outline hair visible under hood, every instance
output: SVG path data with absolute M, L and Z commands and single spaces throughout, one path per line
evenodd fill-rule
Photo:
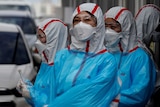
M 146 5 L 145 5 L 141 8 L 140 8 L 135 17 L 137 29 L 137 34 L 138 40 L 142 40 L 141 41 L 145 38 L 149 38 L 151 41 L 151 36 L 152 36 L 151 34 L 158 26 L 160 22 L 159 23 L 160 19 L 160 8 L 157 6 L 153 4 L 148 4 Z
M 136 26 L 133 15 L 132 14 L 129 10 L 125 8 L 120 6 L 115 6 L 117 7 L 113 7 L 111 8 L 105 13 L 104 18 L 112 18 L 120 23 L 121 27 L 121 31 L 122 29 L 121 33 L 123 37 L 122 38 L 120 41 L 122 48 L 124 53 L 128 52 L 132 50 L 137 46 L 136 33 Z
M 40 23 L 38 27 L 40 29 L 45 33 L 46 37 L 46 47 L 50 52 L 48 58 L 48 64 L 53 63 L 56 52 L 61 49 L 66 47 L 66 44 L 68 32 L 67 27 L 61 20 L 54 18 L 51 18 L 47 19 Z
M 77 50 L 84 52 L 86 52 L 86 49 L 88 49 L 88 52 L 96 53 L 104 49 L 105 49 L 105 47 L 103 43 L 104 43 L 105 29 L 105 25 L 103 19 L 103 14 L 101 9 L 97 4 L 93 3 L 84 3 L 77 7 L 73 13 L 71 20 L 73 21 L 73 18 L 78 14 L 83 11 L 87 11 L 94 15 L 95 16 L 97 20 L 96 33 L 89 41 L 88 44 L 86 41 L 85 43 L 77 40 L 76 39 L 72 34 L 71 37 L 71 42 L 70 49 Z

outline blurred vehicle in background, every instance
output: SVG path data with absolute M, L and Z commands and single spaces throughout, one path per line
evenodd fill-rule
M 19 25 L 24 33 L 25 37 L 26 38 L 30 49 L 32 53 L 33 58 L 35 66 L 37 66 L 37 70 L 39 68 L 41 60 L 41 58 L 38 53 L 34 53 L 36 52 L 35 49 L 34 44 L 37 39 L 36 32 L 37 27 L 33 17 L 32 18 L 29 12 L 28 14 L 28 11 L 23 12 L 25 11 L 9 10 L 0 10 L 0 22 L 9 23 L 15 24 Z
M 30 13 L 21 11 L 11 10 L 1 10 L 0 13 L 0 22 L 11 23 L 19 25 L 24 33 L 26 38 L 27 38 L 28 44 L 30 49 L 31 47 L 32 49 L 32 47 L 37 39 L 36 34 L 36 28 L 37 28 L 34 20 L 31 16 Z
M 35 77 L 37 73 L 35 69 L 34 68 L 33 59 L 32 61 L 31 53 L 27 44 L 26 38 L 24 36 L 23 32 L 19 26 L 12 24 L 0 23 L 0 48 L 1 46 L 0 51 L 0 107 L 15 107 L 15 105 L 16 97 L 20 97 L 21 96 L 15 88 L 16 88 L 17 83 L 20 78 L 18 71 L 22 71 L 21 72 L 25 79 L 26 78 L 32 81 L 34 81 Z
M 31 15 L 31 16 L 35 17 L 35 13 L 34 9 L 31 4 L 32 3 L 26 2 L 28 1 L 18 0 L 13 0 L 15 1 L 11 0 L 0 0 L 0 10 L 15 10 L 24 11 L 28 11 Z

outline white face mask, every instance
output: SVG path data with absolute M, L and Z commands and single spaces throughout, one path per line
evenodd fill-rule
M 42 54 L 42 52 L 46 49 L 46 45 L 44 44 L 38 39 L 35 43 L 35 46 L 40 54 Z
M 108 47 L 113 47 L 117 46 L 118 42 L 119 43 L 121 37 L 122 39 L 122 36 L 120 35 L 121 34 L 109 28 L 107 28 L 105 34 L 105 46 Z
M 78 24 L 73 27 L 75 28 L 70 29 L 70 33 L 74 35 L 77 40 L 82 41 L 87 41 L 91 39 L 96 33 L 96 27 L 92 27 L 91 25 L 81 22 L 79 23 Z

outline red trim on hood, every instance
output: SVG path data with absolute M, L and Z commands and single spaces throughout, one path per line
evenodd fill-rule
M 42 52 L 44 56 L 44 57 L 47 62 L 48 63 L 48 59 L 44 51 Z M 48 64 L 48 65 L 52 66 L 50 65 L 54 65 L 54 62 L 52 62 Z
M 77 9 L 78 15 L 80 12 L 80 6 L 78 6 Z
M 101 54 L 107 52 L 107 49 L 104 49 L 102 50 L 97 53 L 96 54 L 96 55 Z M 68 50 L 70 50 L 70 45 L 67 46 Z M 88 45 L 89 45 L 89 44 L 88 43 Z M 86 48 L 86 50 L 87 50 L 87 49 Z
M 100 51 L 96 54 L 101 54 L 106 52 L 108 50 L 106 49 Z
M 160 9 L 156 7 L 154 6 L 156 5 L 149 4 L 144 6 L 143 6 L 138 12 L 135 17 L 135 20 L 139 14 L 144 8 L 148 7 L 152 7 L 158 10 L 159 12 L 160 10 Z
M 123 51 L 123 49 L 121 43 L 117 44 L 119 45 L 119 48 L 122 53 Z
M 89 52 L 89 47 L 90 41 L 87 41 L 86 52 Z
M 65 26 L 67 26 L 65 23 L 60 20 L 52 20 L 50 21 L 44 25 L 43 29 L 42 30 L 44 31 L 50 23 L 54 22 L 58 21 L 56 22 L 60 22 Z
M 70 50 L 70 45 L 67 46 L 68 50 Z
M 135 51 L 138 47 L 137 45 L 136 47 L 128 51 L 131 52 Z
M 127 10 L 129 9 L 124 8 L 120 10 L 115 17 L 116 21 L 120 15 L 123 11 Z
M 48 64 L 48 59 L 44 51 L 41 53 L 43 53 L 45 60 L 46 58 L 46 60 Z
M 51 66 L 54 65 L 53 61 L 52 63 L 48 64 Z
M 91 13 L 94 14 L 99 6 L 97 5 L 95 5 L 95 6 Z
M 114 99 L 113 102 L 117 102 L 118 104 L 119 100 L 120 99 Z
M 95 5 L 95 6 L 91 12 L 93 15 L 95 13 L 99 6 L 97 5 Z M 80 6 L 77 7 L 77 8 L 78 15 L 81 11 L 80 8 Z

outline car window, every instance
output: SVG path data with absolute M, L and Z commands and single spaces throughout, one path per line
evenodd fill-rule
M 18 17 L 4 16 L 0 16 L 0 22 L 10 23 L 19 25 L 22 29 L 25 35 L 26 34 L 36 34 L 36 26 L 34 22 L 31 18 L 23 17 Z
M 27 50 L 26 49 L 24 42 L 21 36 L 20 37 L 20 33 L 6 32 L 0 32 L 0 47 L 1 47 L 0 51 L 1 49 L 0 54 L 0 64 L 18 64 L 16 65 L 26 64 L 30 62 L 30 61 Z
M 36 34 L 36 26 L 33 21 L 34 20 L 32 20 L 29 18 L 25 18 L 24 23 L 22 23 L 21 28 L 22 26 L 22 31 L 23 29 L 24 33 L 29 34 Z
M 14 10 L 27 11 L 31 12 L 31 11 L 30 7 L 26 5 L 27 6 L 23 5 L 24 6 L 18 5 L 11 5 L 7 4 L 9 5 L 5 4 L 1 4 L 3 5 L 0 5 L 0 10 Z

